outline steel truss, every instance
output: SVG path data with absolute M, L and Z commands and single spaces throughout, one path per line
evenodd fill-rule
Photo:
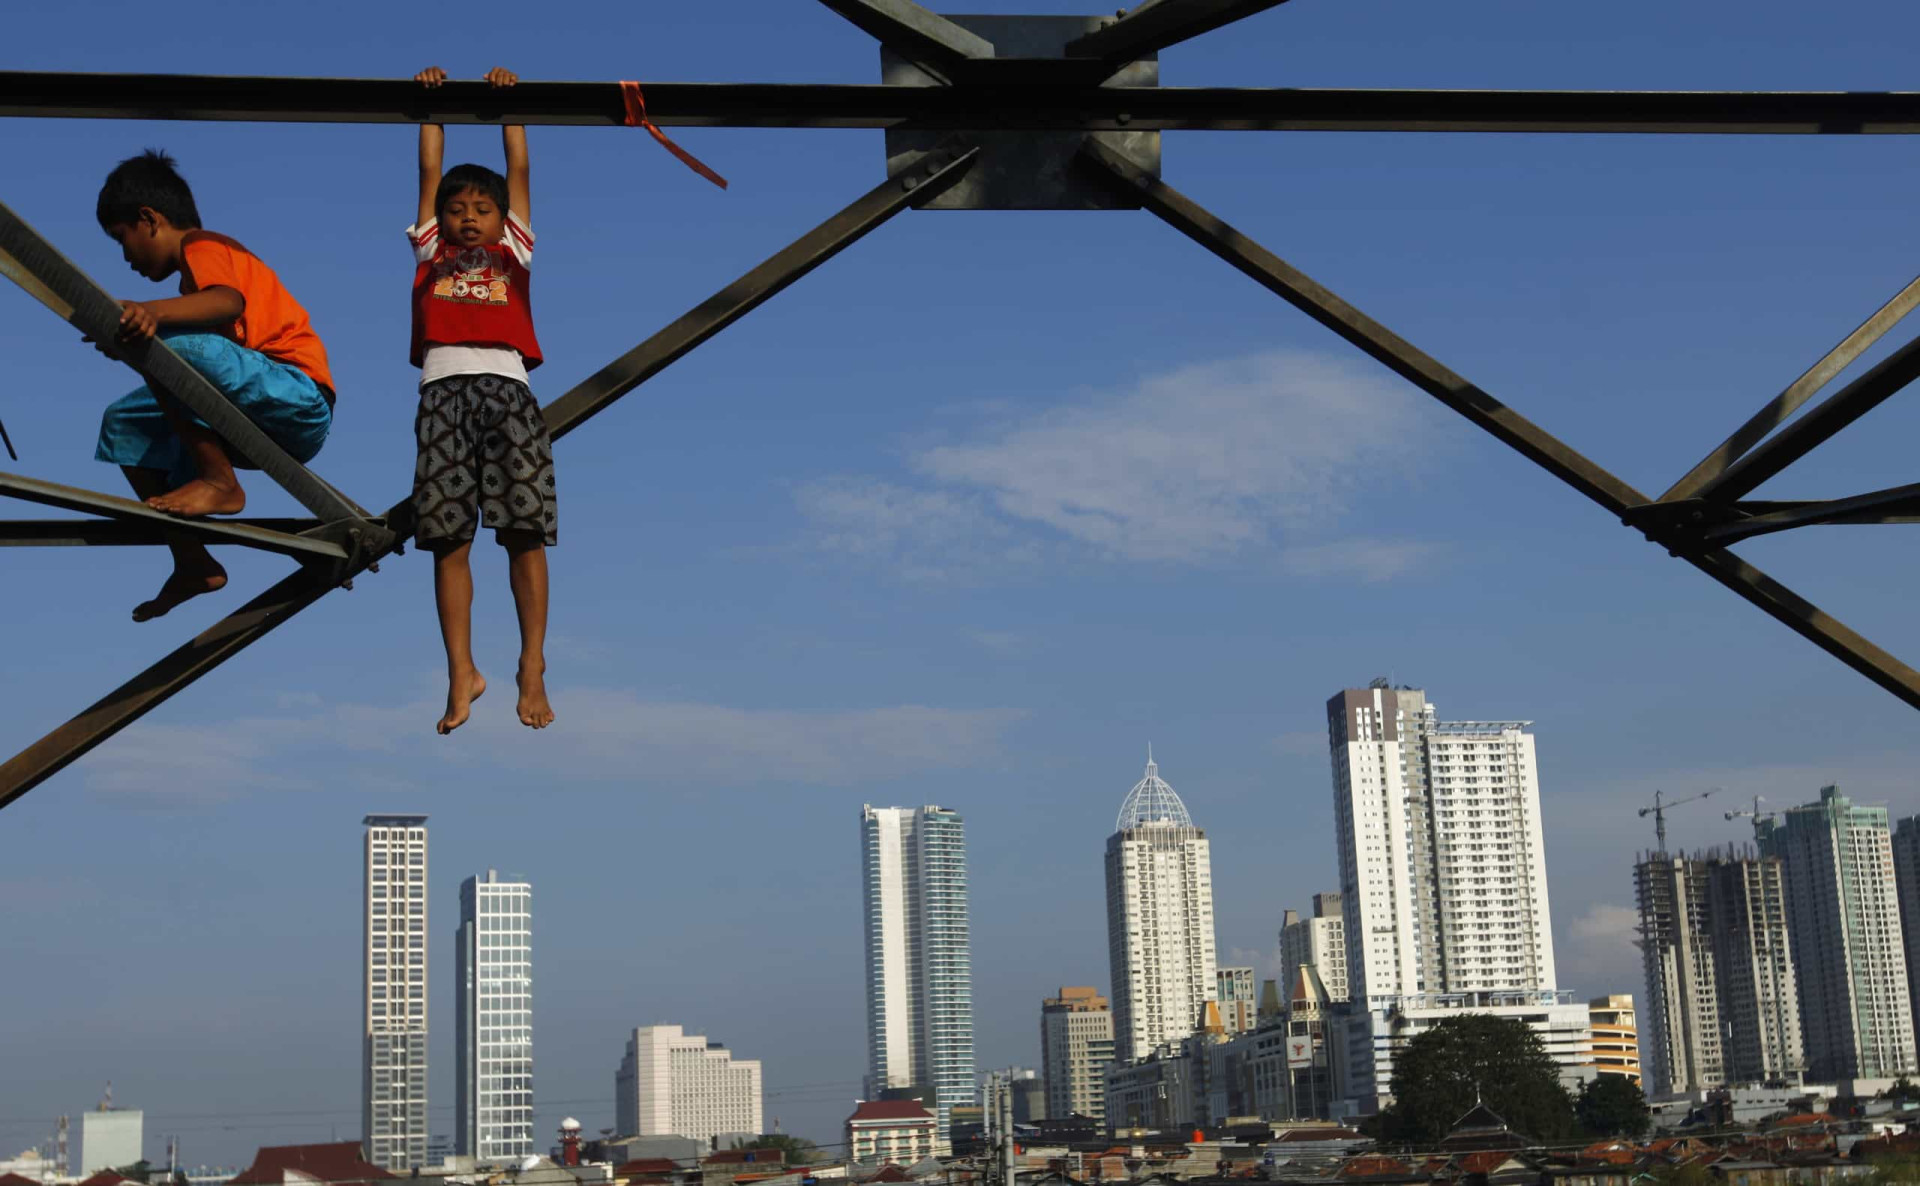
M 1145 209 L 1657 543 L 1917 709 L 1920 674 L 1727 550 L 1745 538 L 1818 524 L 1920 523 L 1920 484 L 1823 501 L 1758 501 L 1745 496 L 1920 376 L 1919 336 L 1793 420 L 1794 414 L 1920 305 L 1920 278 L 1909 284 L 1658 497 L 1650 499 L 1221 220 L 1099 133 L 1181 130 L 1845 134 L 1920 134 L 1920 94 L 1362 90 L 1156 87 L 1108 84 L 1135 61 L 1285 0 L 1148 0 L 1068 42 L 1058 57 L 1001 57 L 988 39 L 909 0 L 820 0 L 936 85 L 645 84 L 649 112 L 659 125 L 950 130 L 950 138 L 896 167 L 894 174 L 543 409 L 556 441 L 815 268 L 907 208 L 926 206 L 992 158 L 1007 131 L 1053 134 L 1076 176 L 1123 206 Z M 162 343 L 154 343 L 128 362 L 189 407 L 312 513 L 310 518 L 180 520 L 123 498 L 0 473 L 0 494 L 95 516 L 83 519 L 0 521 L 0 546 L 154 546 L 183 534 L 206 544 L 250 547 L 295 559 L 295 571 L 0 766 L 2 808 L 319 599 L 400 550 L 413 525 L 408 501 L 373 516 L 283 453 Z M 467 81 L 426 90 L 406 81 L 0 72 L 0 117 L 624 125 L 625 105 L 618 83 L 523 83 L 505 92 Z M 0 271 L 97 341 L 110 336 L 119 305 L 1 204 Z

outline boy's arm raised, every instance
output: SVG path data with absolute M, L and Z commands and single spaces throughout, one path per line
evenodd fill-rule
M 444 145 L 444 128 L 438 123 L 422 123 L 419 132 L 419 201 L 415 226 L 422 229 L 437 218 L 435 199 L 442 173 Z M 429 67 L 415 75 L 415 80 L 430 88 L 438 87 L 446 78 L 445 71 L 438 66 Z
M 530 168 L 525 127 L 520 125 L 504 125 L 503 130 L 503 148 L 507 167 L 508 203 L 510 211 L 517 213 L 523 223 L 531 227 L 530 208 Z M 511 71 L 497 66 L 488 72 L 486 79 L 495 88 L 511 87 L 517 83 L 517 76 Z

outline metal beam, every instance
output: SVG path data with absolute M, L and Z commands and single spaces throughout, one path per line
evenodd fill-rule
M 1803 403 L 1845 369 L 1920 303 L 1920 277 L 1917 277 L 1703 459 L 1692 470 L 1660 496 L 1662 503 L 1691 497 L 1792 415 Z
M 1078 82 L 1085 67 L 1070 59 L 1054 63 L 1064 85 L 918 87 L 873 85 L 645 83 L 649 114 L 661 126 L 884 128 L 903 124 L 946 129 L 1351 131 L 1854 134 L 1920 134 L 1920 92 L 1625 92 L 1363 89 L 1105 87 Z M 624 125 L 626 108 L 614 82 L 525 82 L 503 91 L 479 82 L 451 82 L 429 91 L 407 80 L 313 79 L 220 76 L 0 72 L 0 116 L 300 122 Z
M 557 441 L 629 391 L 906 208 L 931 199 L 975 164 L 979 149 L 949 147 L 932 151 L 906 176 L 886 180 L 706 300 L 542 409 L 552 437 Z
M 1079 159 L 1176 229 L 1378 361 L 1617 515 L 1646 500 L 1638 491 L 1424 353 L 1161 180 L 1096 141 L 1086 143 Z
M 171 350 L 161 338 L 115 347 L 124 361 L 152 385 L 179 399 L 230 446 L 322 520 L 363 524 L 366 512 L 291 457 L 197 371 Z M 5 204 L 0 202 L 0 254 L 8 261 L 0 271 L 10 278 L 30 277 L 29 291 L 56 312 L 65 305 L 65 320 L 99 343 L 115 341 L 122 304 L 65 257 Z M 369 546 L 378 546 L 385 529 L 363 525 Z
M 1695 567 L 1909 705 L 1920 709 L 1920 673 L 1723 547 L 1684 558 Z
M 1145 0 L 1121 18 L 1099 30 L 1076 39 L 1066 47 L 1069 57 L 1099 58 L 1115 64 L 1128 62 L 1286 2 L 1282 0 Z
M 1118 185 L 1130 188 L 1149 210 L 1236 268 L 1612 512 L 1622 516 L 1647 500 L 1638 491 L 1582 456 L 1395 335 L 1183 195 L 1094 142 L 1082 150 L 1082 158 Z M 1756 606 L 1911 705 L 1920 708 L 1920 674 L 1722 547 L 1684 555 L 1691 563 Z
M 950 78 L 953 68 L 968 61 L 994 58 L 996 48 L 986 39 L 909 0 L 820 0 L 820 2 L 901 56 Z
M 0 547 L 100 547 L 157 546 L 165 544 L 177 521 L 171 520 L 165 525 L 114 519 L 63 518 L 28 520 L 0 520 Z M 318 520 L 310 518 L 251 518 L 215 520 L 222 525 L 248 527 L 285 535 L 296 535 L 322 526 Z M 199 542 L 206 546 L 248 545 L 222 534 L 200 538 Z
M 334 588 L 334 581 L 325 574 L 304 566 L 104 697 L 0 766 L 0 809 L 8 805 Z
M 1713 526 L 1701 533 L 1701 538 L 1708 543 L 1724 546 L 1757 536 L 1806 526 L 1841 523 L 1852 524 L 1914 521 L 1915 512 L 1920 512 L 1920 484 L 1911 484 L 1841 499 L 1809 502 L 1754 514 L 1734 522 Z
M 1714 477 L 1700 484 L 1695 497 L 1729 502 L 1745 495 L 1920 377 L 1920 335 L 1915 338 Z
M 337 562 L 348 560 L 348 552 L 336 542 L 280 532 L 227 520 L 210 518 L 184 518 L 164 513 L 135 500 L 0 472 L 0 493 L 38 504 L 99 515 L 135 524 L 153 537 L 150 542 L 163 543 L 167 534 L 191 536 L 203 543 L 235 544 L 305 560 L 322 559 Z M 20 540 L 7 538 L 8 522 L 0 521 L 0 543 L 16 543 Z

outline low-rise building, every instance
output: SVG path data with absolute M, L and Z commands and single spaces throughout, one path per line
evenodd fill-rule
M 910 1100 L 861 1101 L 844 1125 L 849 1160 L 855 1164 L 868 1163 L 911 1165 L 935 1154 L 938 1137 L 938 1118 L 920 1103 Z
M 1633 998 L 1631 994 L 1613 994 L 1592 999 L 1588 1006 L 1592 1038 L 1593 1066 L 1597 1074 L 1624 1076 L 1638 1086 L 1641 1082 L 1639 1050 Z
M 1391 1087 L 1395 1054 L 1416 1036 L 1449 1018 L 1475 1014 L 1518 1020 L 1533 1030 L 1560 1071 L 1562 1083 L 1571 1090 L 1594 1077 L 1591 1018 L 1587 1004 L 1575 1002 L 1569 992 L 1550 990 L 1514 990 L 1495 992 L 1421 994 L 1390 998 L 1369 998 L 1370 1010 L 1350 1012 L 1346 1018 L 1345 1041 L 1339 1044 L 1336 1074 L 1345 1116 L 1374 1114 L 1392 1104 Z

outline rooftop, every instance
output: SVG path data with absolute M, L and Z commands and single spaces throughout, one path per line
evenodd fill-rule
M 1158 774 L 1158 769 L 1149 747 L 1144 777 L 1133 787 L 1124 800 L 1116 820 L 1115 832 L 1143 826 L 1193 827 L 1192 820 L 1180 797 Z

